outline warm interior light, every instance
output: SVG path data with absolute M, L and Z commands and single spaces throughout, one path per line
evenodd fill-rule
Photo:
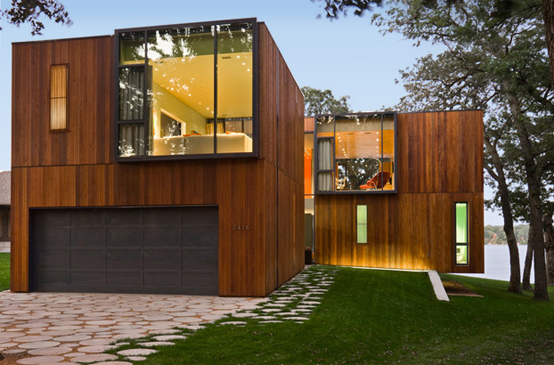
M 51 83 L 50 98 L 51 98 L 50 109 L 50 130 L 54 131 L 65 130 L 67 129 L 67 98 L 68 70 L 67 65 L 51 65 L 50 79 Z

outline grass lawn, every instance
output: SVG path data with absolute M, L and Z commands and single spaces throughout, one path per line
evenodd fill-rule
M 337 270 L 334 283 L 308 321 L 300 324 L 290 322 L 260 325 L 250 320 L 244 327 L 210 325 L 171 347 L 158 348 L 159 353 L 148 356 L 147 364 L 223 363 L 227 364 L 290 363 L 298 364 L 315 363 L 391 363 L 418 364 L 549 364 L 554 363 L 554 302 L 532 302 L 530 293 L 520 296 L 507 293 L 505 282 L 449 275 L 443 278 L 459 281 L 485 297 L 453 297 L 451 302 L 440 302 L 436 300 L 426 273 L 413 273 L 326 267 L 318 266 L 316 270 Z M 550 296 L 554 301 L 554 291 L 551 287 Z
M 8 253 L 0 253 L 0 291 L 8 289 L 10 284 L 10 254 Z

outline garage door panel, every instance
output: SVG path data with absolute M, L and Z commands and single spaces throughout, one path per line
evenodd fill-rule
M 107 250 L 107 268 L 111 270 L 133 270 L 142 269 L 142 252 L 139 250 Z
M 182 255 L 183 265 L 183 269 L 187 271 L 191 271 L 206 270 L 206 267 L 214 267 L 218 262 L 218 256 L 215 252 L 211 251 L 203 250 L 184 250 Z
M 37 284 L 41 285 L 46 284 L 59 285 L 66 286 L 70 284 L 70 278 L 69 271 L 40 271 L 38 277 Z
M 181 246 L 181 227 L 156 227 L 152 228 L 148 227 L 144 227 L 144 247 L 175 247 L 177 248 Z
M 175 208 L 151 208 L 147 211 L 145 211 L 144 218 L 144 226 L 181 226 L 182 217 L 181 216 L 181 209 Z
M 141 247 L 142 243 L 142 230 L 135 228 L 108 228 L 107 233 L 107 248 L 116 247 Z
M 50 268 L 63 269 L 70 269 L 70 256 L 68 250 L 57 249 L 52 250 L 43 250 L 38 257 L 38 268 L 42 270 Z
M 99 269 L 106 270 L 106 263 L 105 252 L 102 250 L 72 250 L 71 253 L 71 269 Z
M 44 249 L 53 249 L 58 248 L 67 249 L 70 244 L 70 236 L 71 232 L 69 228 L 49 227 L 43 227 L 36 230 L 34 234 L 34 241 Z
M 159 287 L 181 287 L 181 278 L 179 272 L 144 272 L 144 282 L 146 286 Z
M 143 284 L 143 275 L 142 271 L 124 272 L 110 272 L 108 271 L 106 276 L 107 278 L 107 286 L 130 287 L 141 287 Z
M 31 210 L 31 265 L 32 289 L 40 291 L 83 292 L 194 294 L 218 295 L 218 207 L 161 207 L 157 208 L 100 208 L 43 209 Z
M 71 228 L 71 246 L 83 248 L 87 247 L 92 248 L 104 248 L 106 241 L 106 230 L 102 228 Z
M 88 272 L 71 272 L 71 286 L 106 286 L 106 277 L 105 272 Z
M 143 226 L 142 217 L 142 209 L 108 209 L 107 212 L 107 218 L 106 216 L 108 226 L 118 226 L 116 227 L 125 226 Z
M 71 213 L 71 227 L 103 227 L 106 225 L 106 221 L 105 212 L 99 209 L 88 209 L 84 210 L 76 210 Z
M 214 248 L 218 241 L 218 230 L 211 227 L 187 227 L 183 232 L 183 247 L 193 247 Z
M 181 269 L 180 250 L 144 250 L 144 265 L 146 270 L 173 270 L 178 271 Z
M 70 226 L 71 218 L 70 220 L 71 214 L 66 210 L 61 210 L 56 209 L 52 210 L 48 210 L 46 214 L 38 214 L 34 216 L 33 225 L 40 227 L 66 227 Z

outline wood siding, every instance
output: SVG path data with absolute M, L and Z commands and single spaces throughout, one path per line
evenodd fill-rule
M 433 269 L 443 272 L 474 272 L 479 273 L 484 271 L 484 213 L 483 190 L 483 118 L 481 111 L 459 111 L 398 114 L 398 127 L 396 167 L 398 193 L 392 194 L 372 194 L 316 195 L 315 203 L 316 215 L 316 261 L 323 264 L 408 269 Z M 454 202 L 469 202 L 469 266 L 455 266 L 454 229 Z M 359 203 L 368 206 L 368 244 L 356 244 L 356 207 Z
M 219 294 L 223 296 L 265 296 L 303 268 L 303 247 L 302 188 L 303 102 L 302 95 L 264 24 L 260 23 L 259 37 L 259 82 L 260 158 L 214 159 L 125 163 L 115 163 L 113 153 L 113 76 L 113 37 L 104 37 L 14 44 L 13 49 L 12 208 L 12 263 L 11 290 L 24 292 L 29 290 L 29 209 L 47 207 L 93 207 L 215 205 L 219 206 Z M 50 64 L 69 64 L 69 131 L 64 133 L 49 133 L 49 91 L 49 72 Z M 279 217 L 287 217 L 288 221 L 279 223 Z M 278 148 L 288 152 L 277 155 Z M 247 225 L 250 229 L 235 229 Z

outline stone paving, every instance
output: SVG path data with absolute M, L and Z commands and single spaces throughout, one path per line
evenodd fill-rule
M 0 292 L 0 352 L 8 359 L 17 358 L 17 364 L 68 364 L 102 362 L 116 360 L 118 356 L 104 353 L 104 351 L 114 348 L 113 342 L 124 339 L 136 339 L 156 334 L 158 343 L 150 346 L 158 346 L 170 339 L 175 339 L 176 328 L 193 331 L 206 323 L 212 322 L 230 313 L 257 308 L 257 304 L 267 301 L 267 298 L 229 298 L 205 296 L 119 294 L 32 293 L 22 293 Z M 136 361 L 156 350 L 143 350 L 122 354 Z M 110 365 L 119 365 L 112 361 Z
M 321 270 L 315 265 L 302 272 L 266 298 L 234 298 L 170 295 L 114 294 L 32 293 L 19 294 L 7 292 L 0 293 L 0 350 L 12 364 L 72 364 L 93 363 L 99 365 L 130 365 L 134 362 L 146 360 L 147 356 L 156 352 L 156 348 L 174 345 L 174 341 L 184 340 L 206 324 L 215 322 L 215 326 L 243 326 L 247 324 L 261 325 L 289 321 L 300 323 L 307 321 L 333 282 L 334 270 Z
M 288 320 L 297 323 L 302 323 L 308 320 L 314 309 L 320 304 L 324 294 L 333 283 L 335 270 L 321 270 L 316 266 L 312 266 L 299 274 L 274 292 L 264 301 L 260 301 L 257 306 L 232 312 L 215 321 L 215 326 L 228 326 L 263 325 L 271 323 L 283 323 Z M 185 339 L 193 333 L 190 328 L 173 330 L 172 335 L 149 336 L 145 338 L 133 339 L 123 345 L 127 350 L 115 351 L 121 364 L 131 364 L 123 361 L 128 360 L 138 361 L 146 360 L 148 355 L 152 353 L 151 347 L 170 346 L 174 344 L 172 341 Z M 113 362 L 103 362 L 102 364 L 116 364 Z

